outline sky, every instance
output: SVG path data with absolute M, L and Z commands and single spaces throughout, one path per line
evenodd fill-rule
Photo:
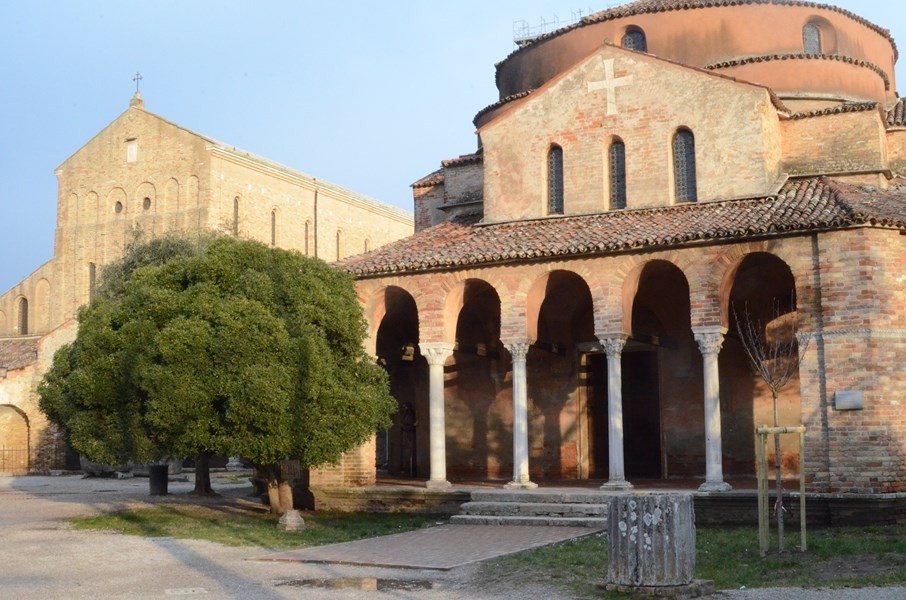
M 142 73 L 141 90 L 146 109 L 184 127 L 382 201 L 412 210 L 410 184 L 439 167 L 441 161 L 476 149 L 472 118 L 480 109 L 498 100 L 493 67 L 513 50 L 514 25 L 523 21 L 533 28 L 558 19 L 561 25 L 618 3 L 559 0 L 390 0 L 315 1 L 311 0 L 152 0 L 144 2 L 113 0 L 0 0 L 0 294 L 52 258 L 58 188 L 53 170 L 126 109 L 135 88 L 134 73 Z M 890 0 L 841 0 L 834 3 L 892 31 L 894 38 L 906 39 L 906 13 Z M 898 64 L 897 79 L 906 83 L 906 66 Z

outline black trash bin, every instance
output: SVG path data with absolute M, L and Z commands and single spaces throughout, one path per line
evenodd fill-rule
M 149 477 L 150 495 L 168 495 L 168 465 L 164 464 L 165 465 L 149 465 Z

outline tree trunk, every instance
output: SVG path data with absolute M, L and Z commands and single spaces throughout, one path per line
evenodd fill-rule
M 194 494 L 204 496 L 209 495 L 213 495 L 213 490 L 211 486 L 210 475 L 210 462 L 211 454 L 207 452 L 201 452 L 195 456 L 195 481 Z
M 292 489 L 289 481 L 282 480 L 268 479 L 268 498 L 271 512 L 276 515 L 281 516 L 288 511 L 293 509 L 293 502 Z
M 777 519 L 778 539 L 778 547 L 780 553 L 784 552 L 784 515 L 783 494 L 781 470 L 781 457 L 780 434 L 775 432 L 774 437 L 775 461 L 775 487 L 777 498 L 775 507 Z M 773 402 L 773 406 L 774 428 L 779 427 L 778 390 L 772 390 Z

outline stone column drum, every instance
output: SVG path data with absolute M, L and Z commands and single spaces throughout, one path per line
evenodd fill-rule
M 696 558 L 696 539 L 694 521 L 693 500 L 691 494 L 675 493 L 623 493 L 614 495 L 609 501 L 608 530 L 609 546 L 608 589 L 627 591 L 654 588 L 680 588 L 693 584 Z

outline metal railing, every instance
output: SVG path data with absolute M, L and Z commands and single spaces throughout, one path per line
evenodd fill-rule
M 0 447 L 0 475 L 24 475 L 28 473 L 29 453 L 27 448 L 14 448 Z

